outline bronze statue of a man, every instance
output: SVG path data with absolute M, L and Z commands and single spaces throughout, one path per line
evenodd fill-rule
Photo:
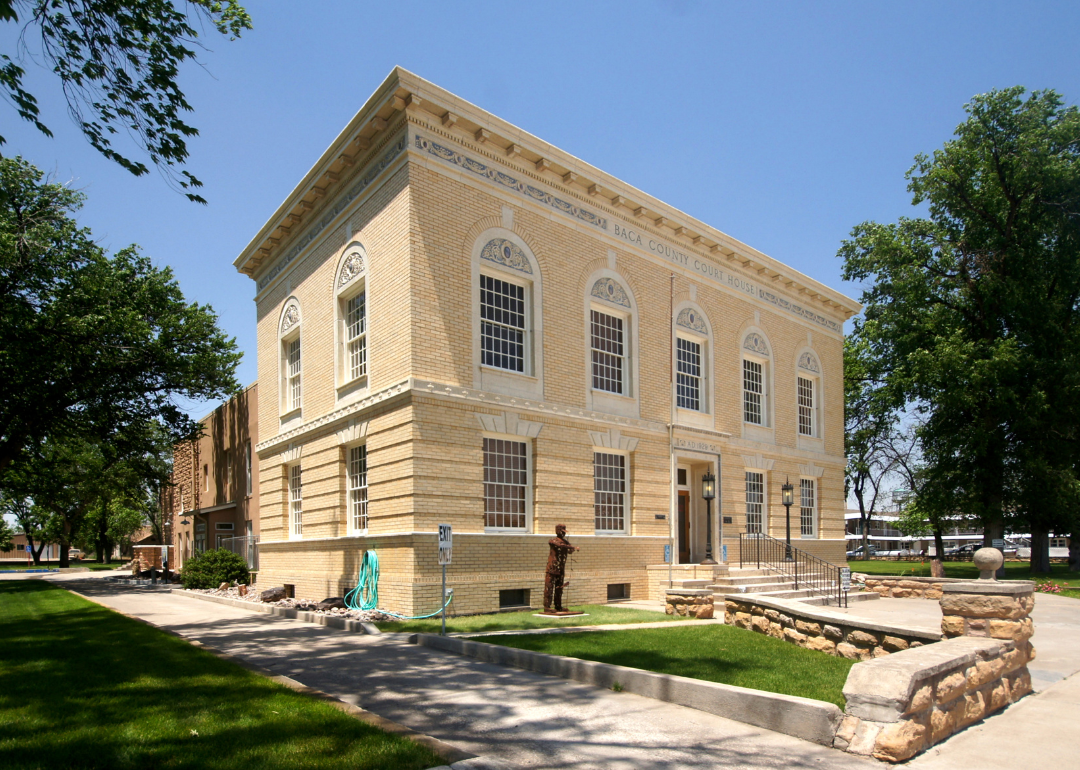
M 556 526 L 556 537 L 549 541 L 549 555 L 546 568 L 545 585 L 543 604 L 545 612 L 550 612 L 554 601 L 555 612 L 565 612 L 562 602 L 563 591 L 566 584 L 565 577 L 565 568 L 567 557 L 571 553 L 581 549 L 571 545 L 565 536 L 567 531 L 565 525 L 560 524 Z

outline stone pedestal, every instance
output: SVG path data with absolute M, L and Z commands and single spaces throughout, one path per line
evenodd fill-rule
M 939 601 L 942 612 L 942 634 L 947 638 L 963 636 L 984 637 L 1015 642 L 1015 648 L 1025 657 L 1025 663 L 1035 657 L 1035 652 L 1029 640 L 1033 634 L 1033 622 L 1029 616 L 1034 604 L 1034 583 L 1027 581 L 1014 581 L 978 580 L 944 585 L 942 597 Z
M 690 618 L 709 619 L 714 618 L 714 596 L 712 591 L 708 589 L 699 589 L 680 588 L 666 590 L 666 605 L 665 610 L 668 615 L 676 615 Z

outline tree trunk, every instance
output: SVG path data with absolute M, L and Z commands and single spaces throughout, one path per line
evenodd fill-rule
M 70 566 L 69 553 L 69 544 L 65 542 L 61 542 L 59 545 L 60 549 L 58 566 L 61 568 L 67 568 Z
M 993 547 L 993 542 L 995 539 L 1004 540 L 1004 526 L 1003 522 L 997 521 L 990 524 L 984 531 L 984 540 L 983 547 Z M 1005 579 L 1004 559 L 1002 565 L 995 573 L 995 578 L 1000 579 Z M 1003 550 L 1001 555 L 1004 556 Z
M 944 562 L 943 563 L 944 547 L 942 530 L 939 526 L 933 528 L 933 533 L 935 545 L 935 554 L 931 561 L 931 577 L 940 578 L 945 577 Z
M 1031 545 L 1030 570 L 1032 574 L 1046 575 L 1050 573 L 1049 548 L 1049 533 L 1046 529 L 1033 526 L 1031 528 Z
M 1080 538 L 1071 535 L 1070 539 L 1068 563 L 1068 572 L 1080 572 Z

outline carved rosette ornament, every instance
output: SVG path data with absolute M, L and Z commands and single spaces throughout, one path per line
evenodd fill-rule
M 294 303 L 286 308 L 283 314 L 280 330 L 282 334 L 286 333 L 292 327 L 299 322 L 300 315 L 298 308 Z
M 684 308 L 678 315 L 676 321 L 677 325 L 702 334 L 707 334 L 708 330 L 703 318 L 699 312 L 692 308 Z
M 594 283 L 590 293 L 592 296 L 608 302 L 628 308 L 632 307 L 629 298 L 623 287 L 616 281 L 610 278 L 601 278 Z
M 488 242 L 483 248 L 480 255 L 481 259 L 495 263 L 531 275 L 533 271 L 527 256 L 521 248 L 509 240 L 502 238 L 495 238 Z
M 766 357 L 770 355 L 770 351 L 768 345 L 762 335 L 755 333 L 749 333 L 744 340 L 743 347 L 749 351 Z
M 798 363 L 799 368 L 815 373 L 820 373 L 820 369 L 817 360 L 814 355 L 808 352 L 804 352 L 799 358 Z
M 341 288 L 363 273 L 365 268 L 363 259 L 359 253 L 353 253 L 348 256 L 343 264 L 339 274 L 337 286 Z

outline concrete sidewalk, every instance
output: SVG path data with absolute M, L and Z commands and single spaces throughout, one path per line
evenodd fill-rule
M 840 770 L 880 768 L 882 764 L 692 709 L 500 666 L 406 644 L 404 635 L 363 636 L 151 590 L 132 589 L 97 580 L 69 580 L 64 585 L 95 600 L 261 666 L 475 754 L 538 768 L 612 769 L 651 768 L 836 768 Z
M 131 589 L 82 576 L 47 576 L 96 600 L 272 670 L 473 753 L 537 768 L 863 768 L 881 768 L 885 765 L 691 709 L 409 646 L 399 635 L 362 636 L 150 590 Z M 1014 769 L 1035 761 L 1070 766 L 1076 760 L 1068 736 L 1080 717 L 1080 656 L 1080 600 L 1039 594 L 1035 608 L 1037 660 L 1032 663 L 1034 681 L 1041 692 L 960 733 L 905 765 L 921 770 Z M 878 600 L 873 612 L 887 611 L 887 602 L 920 601 L 906 616 L 937 603 L 914 600 Z

